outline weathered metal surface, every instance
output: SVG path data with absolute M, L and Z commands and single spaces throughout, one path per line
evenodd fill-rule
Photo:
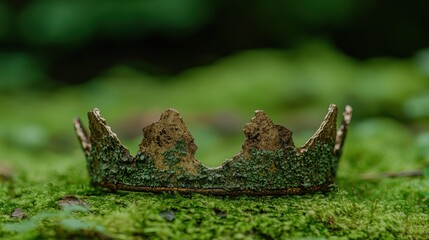
M 326 116 L 316 133 L 301 147 L 295 147 L 290 130 L 282 126 L 274 124 L 263 111 L 256 111 L 255 116 L 244 128 L 245 141 L 240 152 L 221 166 L 216 168 L 210 168 L 203 165 L 194 156 L 197 147 L 192 136 L 186 127 L 178 112 L 172 109 L 165 111 L 161 116 L 159 121 L 143 128 L 144 137 L 137 154 L 133 157 L 112 131 L 100 114 L 99 110 L 95 109 L 88 113 L 90 134 L 85 130 L 79 119 L 75 119 L 74 124 L 77 135 L 87 159 L 87 164 L 92 184 L 112 189 L 138 191 L 162 192 L 167 191 L 186 193 L 196 193 L 222 195 L 269 195 L 302 194 L 319 191 L 329 191 L 333 186 L 339 159 L 351 117 L 352 109 L 348 105 L 343 115 L 343 120 L 337 132 L 336 126 L 337 108 L 333 103 L 329 108 Z

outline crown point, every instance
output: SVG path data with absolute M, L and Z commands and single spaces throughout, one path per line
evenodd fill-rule
M 268 150 L 276 150 L 283 149 L 290 146 L 294 146 L 292 138 L 292 132 L 288 129 L 280 125 L 275 125 L 265 112 L 261 110 L 257 110 L 255 113 L 255 117 L 252 118 L 250 122 L 245 125 L 244 132 L 246 138 L 242 150 L 242 151 L 246 156 L 246 152 L 251 149 Z
M 329 107 L 329 109 L 333 109 L 337 108 L 336 104 L 330 104 Z
M 178 111 L 174 109 L 169 109 L 163 112 L 158 122 L 153 123 L 143 128 L 144 139 L 141 145 L 142 147 L 155 139 L 158 146 L 175 144 L 175 142 L 179 141 L 183 141 L 191 145 L 195 146 L 190 149 L 196 149 L 193 138 L 188 130 L 185 125 Z
M 167 109 L 161 116 L 158 122 L 153 123 L 143 128 L 143 139 L 140 145 L 139 153 L 143 153 L 154 158 L 156 167 L 160 169 L 169 169 L 171 164 L 167 162 L 165 156 L 176 151 L 181 153 L 171 157 L 177 160 L 174 164 L 191 173 L 195 173 L 199 164 L 194 157 L 197 147 L 191 134 L 180 116 L 179 112 L 173 109 Z
M 80 119 L 79 118 L 75 118 L 73 121 L 74 126 L 76 135 L 86 156 L 89 156 L 89 154 L 91 147 L 91 143 L 89 139 L 89 135 L 86 129 L 84 128 L 82 123 Z
M 349 124 L 351 120 L 353 109 L 351 106 L 347 105 L 346 104 L 345 110 L 343 114 L 343 117 L 345 121 Z
M 262 122 L 266 122 L 272 124 L 273 124 L 271 119 L 269 117 L 265 111 L 261 110 L 256 110 L 255 113 L 255 118 L 254 116 L 251 120 L 251 122 L 257 122 L 261 123 Z
M 88 113 L 89 114 L 91 114 L 100 119 L 101 119 L 105 120 L 101 117 L 101 113 L 99 109 L 98 108 L 94 108 L 93 110 Z
M 342 148 L 344 144 L 345 139 L 351 120 L 352 116 L 352 112 L 353 110 L 351 106 L 347 105 L 344 112 L 343 113 L 343 118 L 339 128 L 336 134 L 336 142 L 334 150 L 334 155 L 339 159 L 340 155 L 341 157 Z
M 180 115 L 180 114 L 177 110 L 173 108 L 168 108 L 170 109 L 165 110 L 163 114 L 170 115 Z
M 338 109 L 336 105 L 335 104 L 331 104 L 328 109 L 328 112 L 320 126 L 313 136 L 302 146 L 298 148 L 298 152 L 301 153 L 305 152 L 309 149 L 314 147 L 318 144 L 323 143 L 335 143 L 336 135 L 336 120 L 338 113 Z

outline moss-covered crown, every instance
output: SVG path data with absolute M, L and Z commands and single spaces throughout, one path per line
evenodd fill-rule
M 92 184 L 113 189 L 124 190 L 162 192 L 160 191 L 175 191 L 185 193 L 193 192 L 223 195 L 236 195 L 240 194 L 265 195 L 301 194 L 318 191 L 327 191 L 331 189 L 334 183 L 337 168 L 346 134 L 351 118 L 352 107 L 346 107 L 340 127 L 336 129 L 337 107 L 331 103 L 327 114 L 321 125 L 314 135 L 302 147 L 295 147 L 290 130 L 282 126 L 274 124 L 263 111 L 256 111 L 255 117 L 244 126 L 245 141 L 240 152 L 231 159 L 224 162 L 222 166 L 214 168 L 210 168 L 203 165 L 194 156 L 197 147 L 192 136 L 186 127 L 178 112 L 172 109 L 165 111 L 158 122 L 146 126 L 143 130 L 144 137 L 136 155 L 132 156 L 128 149 L 124 147 L 101 116 L 99 110 L 95 109 L 88 113 L 90 134 L 84 129 L 80 120 L 75 118 L 74 124 L 77 135 L 87 159 L 87 164 Z

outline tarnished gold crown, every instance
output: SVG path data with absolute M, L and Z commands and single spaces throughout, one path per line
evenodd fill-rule
M 159 121 L 143 128 L 143 139 L 136 155 L 132 156 L 127 148 L 123 146 L 118 138 L 101 116 L 99 109 L 88 112 L 90 136 L 79 119 L 74 119 L 74 126 L 83 150 L 87 159 L 87 165 L 92 184 L 117 190 L 160 192 L 167 191 L 186 193 L 197 193 L 223 195 L 237 195 L 241 194 L 258 195 L 268 195 L 301 194 L 318 191 L 329 191 L 333 185 L 341 152 L 351 118 L 352 110 L 351 106 L 346 106 L 340 128 L 336 130 L 337 107 L 332 103 L 321 125 L 314 135 L 302 147 L 295 147 L 290 130 L 282 126 L 274 124 L 263 111 L 256 111 L 255 116 L 244 128 L 245 141 L 240 152 L 231 159 L 226 161 L 220 167 L 210 168 L 205 166 L 193 156 L 197 148 L 193 138 L 176 110 L 170 109 L 162 114 Z

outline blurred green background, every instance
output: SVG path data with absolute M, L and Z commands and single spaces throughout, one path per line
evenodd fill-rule
M 113 129 L 132 152 L 136 151 L 142 135 L 141 128 L 157 119 L 163 110 L 172 107 L 180 111 L 199 147 L 196 157 L 209 166 L 216 166 L 239 151 L 243 138 L 241 130 L 256 109 L 263 109 L 279 124 L 285 125 L 295 132 L 295 145 L 302 145 L 317 129 L 330 103 L 337 103 L 341 110 L 348 103 L 355 109 L 351 135 L 348 141 L 341 174 L 411 169 L 424 166 L 429 160 L 429 47 L 429 1 L 313 0 L 296 1 L 156 0 L 135 1 L 97 0 L 16 0 L 0 1 L 0 161 L 9 162 L 35 163 L 71 155 L 78 161 L 84 161 L 72 130 L 71 120 L 76 116 L 86 119 L 85 113 L 97 106 Z

